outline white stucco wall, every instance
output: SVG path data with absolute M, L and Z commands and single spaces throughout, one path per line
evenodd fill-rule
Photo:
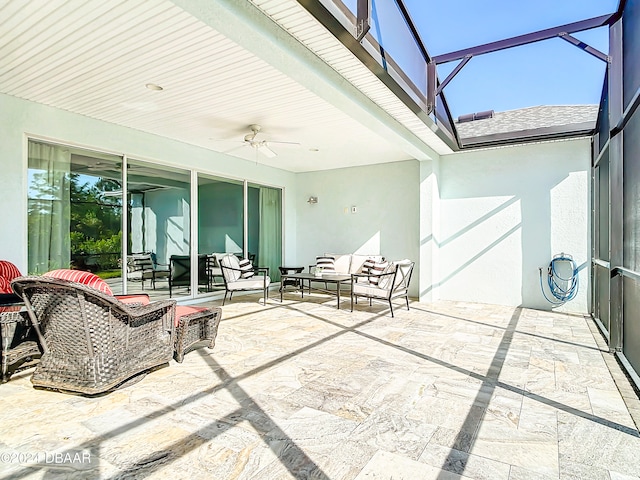
M 439 189 L 440 173 L 440 159 L 420 162 L 420 183 L 419 187 L 420 207 L 420 236 L 419 240 L 420 250 L 419 297 L 421 301 L 429 302 L 439 298 L 439 260 L 440 256 L 438 240 L 440 236 L 440 193 Z
M 447 155 L 441 158 L 440 181 L 440 232 L 437 240 L 439 248 L 439 298 L 446 299 L 550 309 L 550 304 L 542 297 L 538 268 L 547 266 L 554 255 L 564 252 L 572 255 L 580 269 L 580 289 L 576 298 L 559 310 L 586 313 L 588 308 L 590 241 L 590 174 L 590 139 L 578 139 L 505 147 Z
M 296 213 L 297 205 L 295 174 L 221 154 L 202 148 L 139 131 L 100 121 L 6 95 L 0 93 L 0 203 L 3 207 L 3 227 L 0 236 L 0 257 L 16 264 L 22 271 L 26 271 L 27 259 L 27 137 L 31 136 L 117 154 L 126 154 L 131 157 L 156 163 L 196 169 L 202 172 L 219 176 L 247 180 L 256 183 L 284 188 L 284 249 L 285 261 L 295 262 L 296 250 Z
M 417 262 L 411 285 L 410 295 L 418 297 L 419 255 L 419 187 L 420 170 L 419 162 L 410 161 L 297 174 L 298 232 L 297 237 L 298 263 L 301 267 L 315 264 L 315 256 L 327 253 L 347 253 L 380 254 L 391 260 L 408 258 Z M 313 205 L 306 202 L 310 196 L 318 196 L 318 203 Z M 357 213 L 350 213 L 353 206 L 357 207 Z
M 238 159 L 189 145 L 0 94 L 0 201 L 3 206 L 4 227 L 0 236 L 0 256 L 26 270 L 27 136 L 117 153 L 162 164 L 191 168 L 214 175 L 284 187 L 285 264 L 310 265 L 318 254 L 349 252 L 382 254 L 391 259 L 409 258 L 417 262 L 410 294 L 425 301 L 443 299 L 549 308 L 540 291 L 538 267 L 546 267 L 554 254 L 571 253 L 581 267 L 579 295 L 562 310 L 587 312 L 590 241 L 589 190 L 590 141 L 586 139 L 531 144 L 457 153 L 431 161 L 413 161 L 295 174 Z M 308 196 L 317 196 L 320 202 L 314 206 L 307 203 Z M 351 213 L 351 206 L 357 207 L 357 213 Z

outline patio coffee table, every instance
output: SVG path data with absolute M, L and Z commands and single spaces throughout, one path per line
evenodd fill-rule
M 294 267 L 280 266 L 279 269 L 281 276 L 286 276 L 291 274 L 295 274 L 302 273 L 305 267 Z M 292 279 L 282 279 L 280 287 L 280 293 L 287 286 L 293 286 L 297 288 L 300 287 L 300 280 Z
M 320 277 L 310 273 L 293 273 L 291 274 L 283 274 L 281 277 L 281 281 L 290 280 L 288 279 L 301 281 L 301 287 L 300 289 L 302 298 L 304 298 L 304 282 L 308 281 L 308 291 L 311 292 L 312 288 L 312 282 L 319 282 L 336 284 L 337 308 L 340 309 L 340 292 L 342 284 L 348 284 L 351 289 L 351 275 L 331 274 L 324 274 Z M 315 288 L 312 289 L 332 294 L 335 293 L 331 290 Z M 282 303 L 283 297 L 283 293 L 281 289 L 280 294 L 280 300 Z

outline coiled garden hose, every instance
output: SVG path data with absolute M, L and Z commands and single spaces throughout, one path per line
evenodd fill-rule
M 562 253 L 553 257 L 547 268 L 547 282 L 549 291 L 554 299 L 550 299 L 545 292 L 542 279 L 542 268 L 539 268 L 540 280 L 540 284 L 543 295 L 548 302 L 557 306 L 562 305 L 576 297 L 579 288 L 578 275 L 578 269 L 571 255 Z M 568 277 L 564 277 L 558 272 L 558 267 L 561 262 L 569 263 L 571 271 Z

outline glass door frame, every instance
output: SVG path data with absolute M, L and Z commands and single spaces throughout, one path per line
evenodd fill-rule
M 128 249 L 129 236 L 127 206 L 127 196 L 129 192 L 128 177 L 128 167 L 130 160 L 140 161 L 160 169 L 164 167 L 181 169 L 189 173 L 191 182 L 190 191 L 190 253 L 192 265 L 197 265 L 198 257 L 198 186 L 197 179 L 200 174 L 241 182 L 243 187 L 243 256 L 248 257 L 248 187 L 252 184 L 277 189 L 281 191 L 282 202 L 281 207 L 281 258 L 284 258 L 285 244 L 285 187 L 248 179 L 235 177 L 219 172 L 207 171 L 167 162 L 163 162 L 138 155 L 134 156 L 124 153 L 69 141 L 57 140 L 37 135 L 26 134 L 24 146 L 24 168 L 28 172 L 28 147 L 29 141 L 44 143 L 57 146 L 82 149 L 92 153 L 117 156 L 122 160 L 121 179 L 123 188 L 121 226 L 122 235 L 121 254 L 121 267 L 122 289 L 123 294 L 128 294 L 128 288 L 126 257 Z M 197 290 L 198 285 L 197 268 L 192 268 L 191 275 L 191 295 L 176 298 L 180 300 L 186 300 L 213 296 L 217 292 L 210 292 L 200 295 Z M 28 191 L 28 175 L 25 175 L 25 181 L 24 196 Z M 25 217 L 28 217 L 27 202 L 25 197 Z M 26 265 L 28 262 L 28 249 L 24 253 Z M 28 218 L 25 218 L 25 228 L 28 228 Z M 28 232 L 24 232 L 27 239 Z

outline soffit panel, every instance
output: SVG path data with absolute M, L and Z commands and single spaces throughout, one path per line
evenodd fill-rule
M 320 24 L 295 0 L 249 0 L 254 4 L 361 91 L 432 148 L 439 154 L 452 153 L 451 148 L 444 142 L 400 100 L 382 82 L 379 78 L 364 65 L 336 38 Z
M 300 149 L 284 149 L 274 146 L 279 156 L 273 159 L 257 156 L 261 163 L 293 171 L 307 171 L 403 160 L 410 158 L 407 154 L 254 55 L 166 0 L 132 0 L 109 2 L 53 0 L 26 2 L 13 1 L 0 5 L 0 17 L 6 19 L 0 26 L 0 92 L 87 116 L 223 152 L 234 149 L 234 154 L 253 160 L 255 156 L 251 148 L 241 148 L 250 123 L 263 124 L 264 138 L 301 143 Z M 324 34 L 318 33 L 317 46 L 345 64 L 343 70 L 362 83 L 369 82 L 371 91 L 381 86 L 365 76 L 345 51 Z M 310 19 L 297 11 L 290 19 L 291 26 L 304 31 Z M 161 93 L 143 88 L 147 83 L 157 83 L 165 89 Z M 291 7 L 282 1 L 279 7 L 284 14 Z

